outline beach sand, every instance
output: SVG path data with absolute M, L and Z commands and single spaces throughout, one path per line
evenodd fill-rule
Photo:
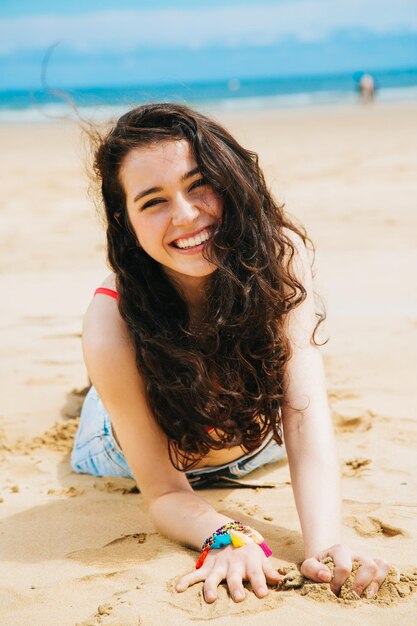
M 222 585 L 215 605 L 204 604 L 200 583 L 181 595 L 172 590 L 175 578 L 194 567 L 197 553 L 172 543 L 156 532 L 140 494 L 135 493 L 133 481 L 75 475 L 70 471 L 69 452 L 87 376 L 82 359 L 80 338 L 83 314 L 94 291 L 106 274 L 103 228 L 88 195 L 84 166 L 85 155 L 76 126 L 70 123 L 0 126 L 2 169 L 0 223 L 0 287 L 3 304 L 0 311 L 1 380 L 0 433 L 1 451 L 0 624 L 9 626 L 144 625 L 205 623 L 209 619 L 220 625 L 253 625 L 263 623 L 326 625 L 350 624 L 409 625 L 417 623 L 416 567 L 417 563 L 416 469 L 417 415 L 415 360 L 417 341 L 417 295 L 415 276 L 417 264 L 417 104 L 379 104 L 216 114 L 244 144 L 258 152 L 269 184 L 291 213 L 304 223 L 316 246 L 317 289 L 325 302 L 328 316 L 323 334 L 331 338 L 323 350 L 342 472 L 344 540 L 358 549 L 392 562 L 400 571 L 374 600 L 332 597 L 326 585 L 303 585 L 291 567 L 302 559 L 302 543 L 286 460 L 248 476 L 253 483 L 264 480 L 276 484 L 274 489 L 212 489 L 203 494 L 219 511 L 253 525 L 266 536 L 273 551 L 272 563 L 289 571 L 285 589 L 271 589 L 267 598 L 259 600 L 248 590 L 245 602 L 235 605 Z

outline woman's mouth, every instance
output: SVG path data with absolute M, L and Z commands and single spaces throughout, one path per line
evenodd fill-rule
M 203 248 L 205 243 L 211 238 L 211 228 L 209 227 L 200 232 L 196 235 L 192 237 L 184 238 L 180 238 L 170 243 L 170 245 L 174 247 L 178 250 L 184 252 L 196 252 Z

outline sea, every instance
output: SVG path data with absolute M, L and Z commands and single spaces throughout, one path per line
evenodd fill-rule
M 205 82 L 178 82 L 170 84 L 143 84 L 109 87 L 92 87 L 55 89 L 51 86 L 24 90 L 0 90 L 0 123 L 29 123 L 81 116 L 85 119 L 98 120 L 117 116 L 132 107 L 145 103 L 163 101 L 182 103 L 211 111 L 220 110 L 251 110 L 282 107 L 291 108 L 331 104 L 341 104 L 352 103 L 358 100 L 358 88 L 361 72 L 352 73 L 249 79 L 232 78 L 228 80 Z M 417 68 L 370 72 L 374 79 L 376 87 L 376 100 L 384 102 L 395 101 L 417 101 Z

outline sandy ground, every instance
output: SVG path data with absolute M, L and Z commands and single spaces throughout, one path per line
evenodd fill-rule
M 343 486 L 344 539 L 348 543 L 395 564 L 402 574 L 400 582 L 392 580 L 375 600 L 335 599 L 324 586 L 303 585 L 291 569 L 286 590 L 271 590 L 267 599 L 257 600 L 248 588 L 246 602 L 234 605 L 223 587 L 216 605 L 204 605 L 199 584 L 182 595 L 173 590 L 174 579 L 194 566 L 196 554 L 163 538 L 154 529 L 140 494 L 132 492 L 132 481 L 75 475 L 70 469 L 68 455 L 81 399 L 77 392 L 87 384 L 80 343 L 82 315 L 94 290 L 106 273 L 102 228 L 87 193 L 78 129 L 69 123 L 1 127 L 0 286 L 3 304 L 0 311 L 1 393 L 0 418 L 1 454 L 0 551 L 3 563 L 0 575 L 0 623 L 7 626 L 138 625 L 205 623 L 208 618 L 218 625 L 255 625 L 266 621 L 283 625 L 417 624 L 416 568 L 417 564 L 416 472 L 417 416 L 415 364 L 417 337 L 417 294 L 415 278 L 417 263 L 417 103 L 287 110 L 218 115 L 246 146 L 258 151 L 269 183 L 293 214 L 304 222 L 317 247 L 317 286 L 327 306 L 326 331 L 331 339 L 324 349 L 330 401 L 337 431 Z M 215 489 L 204 494 L 219 511 L 252 524 L 268 538 L 276 567 L 298 563 L 302 556 L 302 542 L 285 460 L 251 475 L 253 482 L 265 479 L 276 484 L 274 489 Z

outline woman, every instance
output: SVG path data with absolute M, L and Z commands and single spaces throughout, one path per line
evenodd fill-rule
M 351 571 L 353 559 L 361 563 L 354 582 L 355 591 L 374 596 L 389 570 L 389 563 L 360 554 L 342 543 L 338 463 L 327 401 L 322 363 L 314 336 L 318 324 L 314 306 L 311 270 L 305 247 L 306 234 L 293 224 L 270 195 L 254 153 L 244 150 L 222 126 L 182 105 L 155 104 L 139 107 L 123 115 L 106 136 L 98 140 L 94 167 L 100 184 L 106 216 L 108 257 L 112 273 L 97 291 L 85 317 L 83 343 L 86 366 L 93 385 L 85 401 L 72 456 L 73 470 L 98 475 L 133 476 L 160 532 L 180 543 L 203 549 L 195 570 L 179 579 L 176 589 L 183 592 L 190 584 L 203 581 L 206 602 L 215 601 L 219 583 L 225 578 L 234 601 L 244 599 L 243 579 L 249 580 L 258 598 L 268 594 L 267 584 L 276 584 L 281 578 L 267 558 L 269 550 L 255 529 L 243 526 L 218 513 L 192 490 L 192 483 L 220 476 L 238 477 L 287 454 L 295 499 L 303 534 L 305 557 L 300 570 L 309 579 L 329 582 L 336 595 Z M 332 555 L 336 567 L 333 576 L 321 560 Z

